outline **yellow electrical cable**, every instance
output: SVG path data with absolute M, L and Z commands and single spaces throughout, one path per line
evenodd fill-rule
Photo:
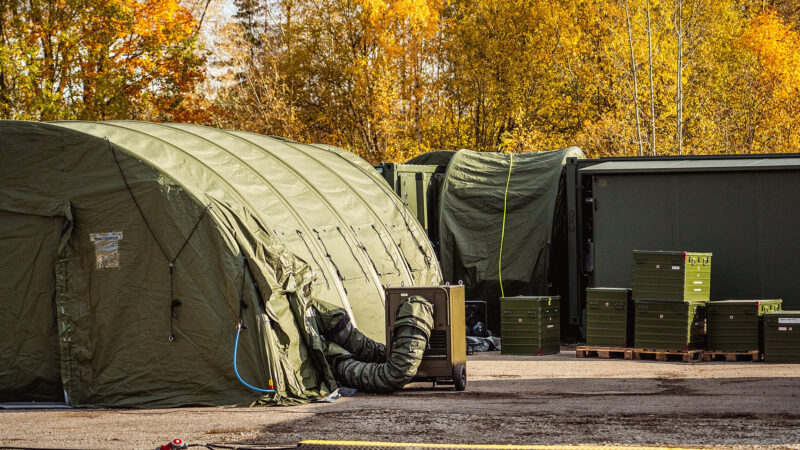
M 498 262 L 498 275 L 500 286 L 501 292 L 501 296 L 504 297 L 504 291 L 502 281 L 502 257 L 504 237 L 506 217 L 507 198 L 508 190 L 510 182 L 510 178 L 513 166 L 513 154 L 510 154 L 510 162 L 506 186 L 504 196 L 503 220 L 502 224 L 500 250 Z

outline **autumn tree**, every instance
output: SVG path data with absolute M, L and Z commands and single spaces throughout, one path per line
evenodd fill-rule
M 255 48 L 247 16 L 238 17 L 229 40 L 231 63 L 225 86 L 220 93 L 218 105 L 224 117 L 236 117 L 228 124 L 268 133 L 281 133 L 344 146 L 358 151 L 368 160 L 376 162 L 389 159 L 404 159 L 429 148 L 423 140 L 429 128 L 427 121 L 433 116 L 428 105 L 432 80 L 431 68 L 438 52 L 432 43 L 438 30 L 439 0 L 410 0 L 390 3 L 367 0 L 323 0 L 319 1 L 283 1 L 272 4 L 247 5 L 252 9 L 265 8 L 260 34 L 254 39 L 263 47 Z
M 742 36 L 742 44 L 754 53 L 758 77 L 751 81 L 750 87 L 757 92 L 762 100 L 759 104 L 751 106 L 751 110 L 761 114 L 760 120 L 749 132 L 749 146 L 756 151 L 780 152 L 785 151 L 798 151 L 800 147 L 800 91 L 800 33 L 770 9 L 759 14 L 749 23 Z
M 134 118 L 160 120 L 178 117 L 191 118 L 187 110 L 195 87 L 204 77 L 204 59 L 196 46 L 197 22 L 177 0 L 146 0 L 142 1 L 104 0 L 88 3 L 78 0 L 47 2 L 36 0 L 0 0 L 0 113 L 3 117 L 40 120 Z
M 298 118 L 292 95 L 289 91 L 285 79 L 285 75 L 280 69 L 282 53 L 277 48 L 277 30 L 267 25 L 258 36 L 250 36 L 247 28 L 248 24 L 235 22 L 221 30 L 222 40 L 217 44 L 220 60 L 219 65 L 224 68 L 215 81 L 224 87 L 217 91 L 214 101 L 216 115 L 213 119 L 213 124 L 222 128 L 245 129 L 255 132 L 280 136 L 292 139 L 310 139 L 306 128 Z M 267 44 L 258 51 L 253 47 L 252 37 Z M 267 23 L 262 21 L 261 27 Z
M 337 145 L 353 150 L 372 162 L 401 161 L 427 150 L 469 148 L 481 151 L 537 151 L 578 144 L 591 156 L 639 154 L 639 147 L 657 155 L 766 151 L 774 143 L 799 151 L 792 129 L 795 106 L 791 69 L 797 49 L 797 9 L 784 0 L 585 0 L 576 3 L 539 0 L 237 0 L 238 12 L 225 45 L 218 46 L 227 56 L 226 75 L 218 78 L 215 124 Z

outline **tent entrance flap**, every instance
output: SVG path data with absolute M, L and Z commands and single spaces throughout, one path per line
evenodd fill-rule
M 0 252 L 7 258 L 0 260 L 0 322 L 0 355 L 14 355 L 9 364 L 0 365 L 0 401 L 61 401 L 64 397 L 61 370 L 55 298 L 55 269 L 63 218 L 14 213 L 0 210 Z

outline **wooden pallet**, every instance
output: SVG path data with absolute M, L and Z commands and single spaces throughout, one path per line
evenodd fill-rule
M 703 360 L 704 350 L 674 351 L 655 350 L 637 349 L 631 349 L 633 360 L 645 360 L 668 361 L 699 362 Z
M 613 359 L 611 358 L 631 360 L 632 356 L 631 349 L 620 347 L 610 347 L 588 346 L 578 346 L 576 349 L 576 357 L 581 358 L 594 357 L 602 359 Z
M 744 361 L 751 361 L 756 362 L 762 360 L 761 353 L 757 350 L 741 352 L 708 351 L 704 351 L 703 356 L 703 362 L 718 361 L 725 361 L 729 362 Z

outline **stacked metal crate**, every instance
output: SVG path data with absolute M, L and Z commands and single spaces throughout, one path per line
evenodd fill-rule
M 586 288 L 586 344 L 590 346 L 607 347 L 633 347 L 633 305 L 631 295 L 631 289 L 625 288 L 604 288 Z
M 635 250 L 633 254 L 633 272 L 632 293 L 635 311 L 634 331 L 634 346 L 640 349 L 672 351 L 686 351 L 705 348 L 706 305 L 709 301 L 710 285 L 711 253 L 705 253 L 670 251 L 643 251 Z
M 708 349 L 715 352 L 740 352 L 763 351 L 762 332 L 762 316 L 767 313 L 781 310 L 782 301 L 778 299 L 773 300 L 733 300 L 713 301 L 708 304 Z
M 764 314 L 763 336 L 764 348 L 764 361 L 768 363 L 800 363 L 800 311 L 776 311 L 774 312 L 768 312 Z
M 501 354 L 524 355 L 536 355 L 555 354 L 560 352 L 560 297 L 556 296 L 549 297 L 533 296 L 518 296 L 500 298 L 502 343 Z

